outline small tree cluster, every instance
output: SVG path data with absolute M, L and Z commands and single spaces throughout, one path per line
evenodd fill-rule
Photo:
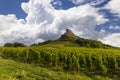
M 13 43 L 7 43 L 3 46 L 6 47 L 24 47 L 26 46 L 22 43 L 15 42 Z

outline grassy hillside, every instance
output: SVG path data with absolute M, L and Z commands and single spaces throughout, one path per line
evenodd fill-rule
M 42 43 L 39 43 L 35 45 L 37 46 L 41 45 L 50 46 L 56 46 L 67 47 L 65 46 L 70 47 L 77 47 L 75 46 L 79 47 L 77 46 L 81 47 L 96 48 L 116 48 L 109 45 L 103 44 L 102 42 L 95 40 L 82 38 L 75 35 L 70 29 L 66 29 L 66 32 L 62 35 L 61 36 L 59 39 L 55 40 L 49 40 Z
M 29 64 L 17 62 L 12 60 L 6 59 L 4 59 L 0 58 L 0 80 L 120 80 L 116 78 L 112 78 L 105 76 L 97 75 L 93 75 L 89 76 L 84 74 L 85 73 L 79 72 L 81 73 L 71 72 L 70 71 L 68 72 L 69 71 L 58 70 L 46 68 L 41 67 L 33 65 L 34 64 Z
M 59 39 L 55 40 L 49 40 L 41 43 L 35 44 L 30 45 L 33 46 L 41 46 L 56 47 L 80 47 L 95 48 L 115 48 L 117 47 L 113 47 L 109 45 L 103 44 L 102 42 L 94 40 L 82 38 L 75 35 L 70 29 L 66 29 L 66 32 L 62 35 L 61 36 Z M 13 43 L 7 43 L 3 46 L 6 47 L 25 47 L 25 45 L 21 43 L 15 42 Z
M 108 45 L 102 43 L 102 42 L 94 40 L 87 39 L 81 38 L 78 37 L 76 40 L 70 40 L 65 38 L 65 39 L 51 40 L 46 41 L 41 43 L 30 45 L 33 46 L 46 46 L 59 47 L 81 47 L 94 48 L 116 48 L 118 47 L 115 47 Z M 119 49 L 120 48 L 118 48 L 118 49 Z
M 6 47 L 0 47 L 0 80 L 120 80 L 120 49 L 107 45 L 104 44 L 99 41 L 91 40 L 78 37 L 70 30 L 68 28 L 66 31 L 59 39 L 51 41 L 51 40 L 41 43 L 35 44 L 29 47 L 25 47 L 23 44 L 19 43 L 8 43 L 4 46 Z
M 76 43 L 72 41 L 66 41 L 68 40 L 64 41 L 57 40 L 55 41 L 48 41 L 41 43 L 38 44 L 38 46 L 42 46 L 55 47 L 79 47 L 79 44 Z
M 19 48 L 21 47 L 14 48 L 10 48 L 8 47 L 0 48 L 0 54 L 2 58 L 16 61 L 14 65 L 13 63 L 13 66 L 19 64 L 18 62 L 26 63 L 28 64 L 29 63 L 28 67 L 31 66 L 32 65 L 36 65 L 36 66 L 30 68 L 36 68 L 32 70 L 34 71 L 39 71 L 41 66 L 48 70 L 48 72 L 53 71 L 53 72 L 57 73 L 62 72 L 63 74 L 58 74 L 60 75 L 56 76 L 60 78 L 57 80 L 61 80 L 61 75 L 64 76 L 65 76 L 65 74 L 68 74 L 73 77 L 71 77 L 67 80 L 79 80 L 81 79 L 72 79 L 76 76 L 82 78 L 81 80 L 90 80 L 89 79 L 89 78 L 97 80 L 119 80 L 120 78 L 120 50 L 118 49 L 102 49 L 98 48 L 94 49 L 90 48 L 71 47 L 54 47 L 42 46 L 38 46 L 34 47 L 29 47 Z M 10 70 L 10 71 L 17 67 L 13 67 L 13 69 L 10 68 L 10 66 L 12 62 L 8 62 L 9 64 L 5 66 L 7 67 L 8 65 L 8 70 Z M 48 78 L 49 79 L 47 80 L 51 80 L 51 79 L 51 77 L 45 75 L 49 75 L 45 73 L 44 78 Z M 34 74 L 38 74 L 38 76 L 33 76 L 36 78 L 41 75 L 37 72 Z M 54 74 L 54 73 L 51 76 L 55 78 L 56 78 Z M 26 66 L 27 65 L 26 64 L 22 64 L 22 66 Z M 5 63 L 3 60 L 1 63 Z M 66 80 L 68 77 L 64 79 L 62 80 Z M 32 72 L 28 73 L 31 74 L 32 74 Z M 57 79 L 52 79 L 52 80 L 56 80 Z M 38 79 L 36 80 L 40 80 L 42 79 Z M 39 67 L 39 68 L 36 67 L 40 66 Z M 6 60 L 8 61 L 10 60 Z M 3 69 L 2 67 L 1 69 Z M 86 79 L 87 77 L 88 79 Z M 22 75 L 22 72 L 21 73 Z M 70 74 L 71 73 L 73 74 Z
M 87 76 L 83 74 L 80 75 L 76 74 L 78 75 L 67 73 L 69 72 L 60 71 L 56 71 L 45 68 L 40 67 L 29 64 L 21 63 L 10 60 L 8 60 L 0 58 L 0 80 L 93 80 L 89 77 L 87 77 Z

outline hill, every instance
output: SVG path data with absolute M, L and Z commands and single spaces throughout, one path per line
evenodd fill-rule
M 66 29 L 66 32 L 62 35 L 61 36 L 59 39 L 55 40 L 50 40 L 40 43 L 39 43 L 35 45 L 32 46 L 36 46 L 38 45 L 47 46 L 60 46 L 63 47 L 61 46 L 65 47 L 65 46 L 69 47 L 67 46 L 72 47 L 81 47 L 96 48 L 115 48 L 115 47 L 108 45 L 102 43 L 102 42 L 94 40 L 86 39 L 76 36 L 70 29 Z
M 90 48 L 72 47 L 61 47 L 63 48 L 51 47 L 36 46 L 34 47 L 13 47 L 15 48 L 9 47 L 4 47 L 0 48 L 1 53 L 0 54 L 0 76 L 0 80 L 120 80 L 120 50 L 118 49 L 102 49 L 98 48 L 94 49 Z
M 62 35 L 61 36 L 59 39 L 60 40 L 67 40 L 74 41 L 79 38 L 79 37 L 74 34 L 70 29 L 66 29 L 66 32 Z
M 4 47 L 0 47 L 0 80 L 120 80 L 120 50 L 104 44 L 99 41 L 92 40 L 81 38 L 75 35 L 71 30 L 67 29 L 65 33 L 58 39 L 56 40 L 51 40 L 32 46 L 24 47 L 17 43 L 17 47 L 16 44 L 6 44 L 8 45 Z M 103 48 L 108 48 L 106 49 L 101 49 Z M 13 45 L 13 47 L 10 46 Z
M 69 72 L 60 71 L 56 71 L 51 69 L 51 70 L 47 68 L 44 68 L 37 66 L 29 64 L 22 63 L 11 60 L 8 60 L 0 58 L 0 80 L 92 80 L 91 78 L 86 75 L 83 74 L 81 75 L 70 74 Z

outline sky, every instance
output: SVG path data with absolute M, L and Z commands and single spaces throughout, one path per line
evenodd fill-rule
M 4 45 L 5 43 L 12 42 L 18 42 L 23 43 L 27 45 L 34 43 L 42 42 L 48 40 L 52 40 L 57 39 L 64 33 L 67 28 L 71 29 L 76 35 L 83 38 L 90 39 L 98 40 L 106 44 L 112 45 L 113 46 L 120 47 L 120 4 L 120 0 L 0 0 L 0 45 Z

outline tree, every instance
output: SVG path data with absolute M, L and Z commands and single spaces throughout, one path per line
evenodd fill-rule
M 13 43 L 7 43 L 3 46 L 6 47 L 24 47 L 26 46 L 22 43 L 15 42 Z
M 11 43 L 7 43 L 3 46 L 6 47 L 13 47 L 13 44 Z

